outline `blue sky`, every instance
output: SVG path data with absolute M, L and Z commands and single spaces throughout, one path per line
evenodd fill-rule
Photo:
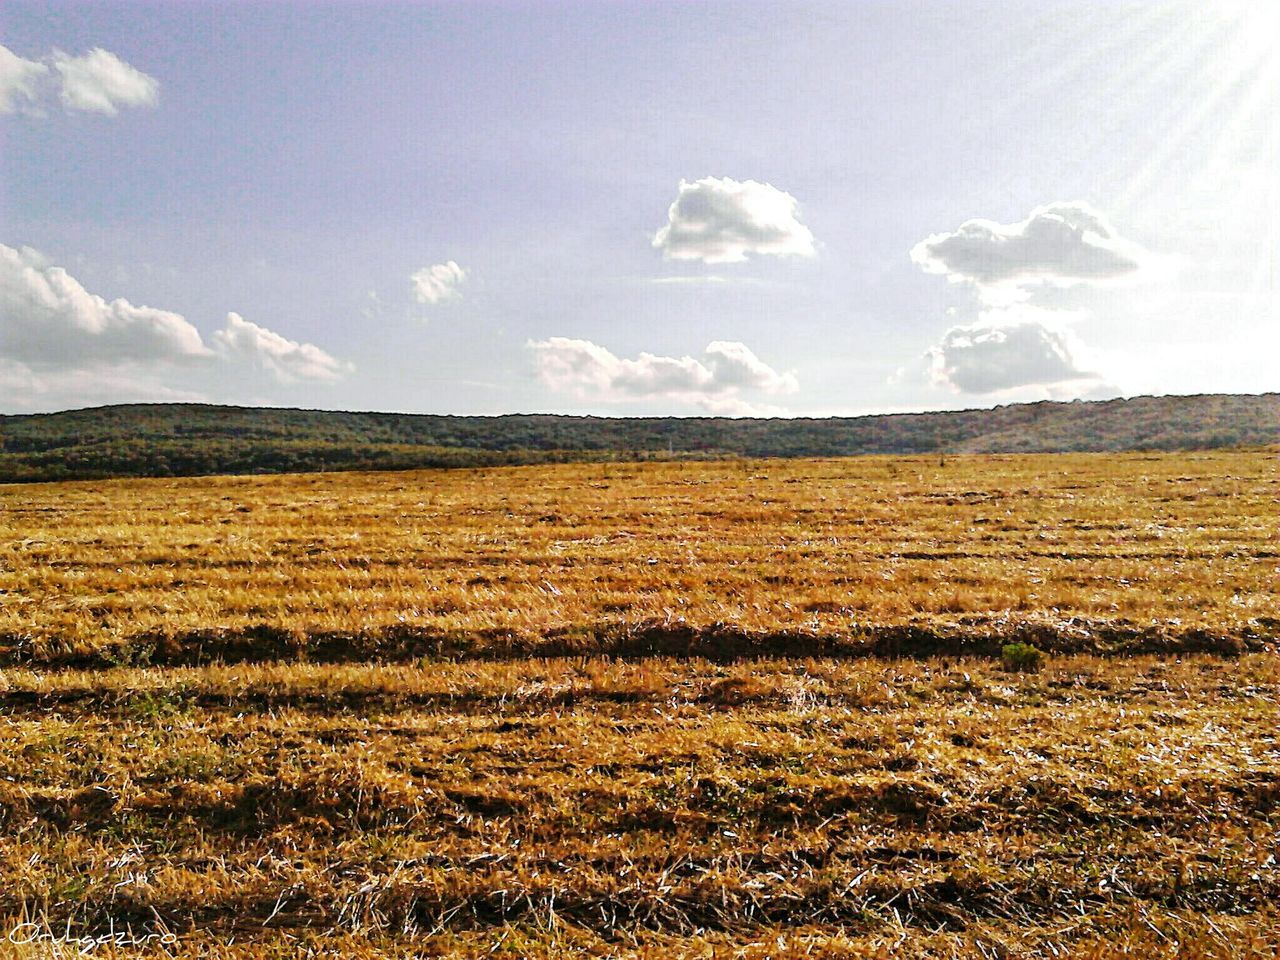
M 33 4 L 9 0 L 0 13 L 0 410 L 12 413 L 151 398 L 447 413 L 545 412 L 814 415 L 981 406 L 1031 399 L 1280 389 L 1275 281 L 1277 222 L 1277 15 L 1270 3 L 1068 3 L 1036 2 L 432 4 Z

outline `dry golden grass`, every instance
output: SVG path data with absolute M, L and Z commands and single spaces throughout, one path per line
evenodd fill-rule
M 73 938 L 107 937 L 114 929 L 153 939 L 133 946 L 80 943 L 95 956 L 1273 958 L 1280 954 L 1280 671 L 1275 460 L 1263 454 L 767 462 L 97 483 L 0 488 L 0 957 L 74 956 Z M 1010 673 L 991 655 L 1009 638 L 1034 641 L 1052 653 L 1039 672 Z
M 844 648 L 864 643 L 928 646 L 928 634 L 940 634 L 944 651 L 961 641 L 1012 637 L 1018 624 L 1036 624 L 1039 644 L 1070 649 L 1183 641 L 1202 648 L 1276 637 L 1279 485 L 1273 454 L 1105 455 L 914 459 L 636 465 L 579 465 L 495 470 L 31 485 L 0 488 L 0 658 L 50 663 L 278 657 L 405 659 L 442 649 L 455 655 L 643 650 L 644 644 L 689 644 L 681 630 L 720 627 L 721 648 L 793 633 L 791 652 L 813 652 L 815 638 Z
M 1037 674 L 1005 674 L 994 661 L 779 660 L 731 665 L 661 658 L 632 663 L 591 659 L 407 666 L 252 665 L 87 672 L 6 671 L 0 774 L 0 914 L 101 933 L 106 921 L 152 930 L 158 920 L 191 945 L 339 932 L 379 951 L 482 953 L 502 941 L 519 957 L 528 943 L 557 956 L 556 943 L 630 954 L 697 955 L 705 941 L 736 947 L 783 936 L 795 957 L 804 943 L 846 943 L 852 952 L 905 937 L 919 956 L 970 955 L 980 941 L 1013 956 L 1048 956 L 1113 926 L 1148 944 L 1152 929 L 1195 932 L 1193 956 L 1270 956 L 1222 952 L 1246 932 L 1275 948 L 1280 760 L 1276 724 L 1280 669 L 1271 653 L 1238 660 L 1064 657 Z

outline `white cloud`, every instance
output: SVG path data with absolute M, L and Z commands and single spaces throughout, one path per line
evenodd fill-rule
M 952 282 L 971 282 L 982 288 L 1048 283 L 1062 285 L 1113 280 L 1135 274 L 1147 261 L 1147 253 L 1138 245 L 1120 237 L 1100 213 L 1083 203 L 1054 203 L 1036 209 L 1022 222 L 1007 225 L 981 219 L 966 221 L 954 232 L 931 235 L 911 250 L 911 259 L 928 272 L 946 275 Z
M 80 56 L 72 56 L 57 50 L 52 54 L 52 66 L 61 79 L 60 101 L 67 110 L 93 112 L 115 116 L 121 106 L 128 107 L 156 106 L 159 98 L 159 84 L 157 80 L 118 58 L 115 54 L 100 48 L 95 48 Z
M 24 364 L 4 357 L 0 357 L 0 396 L 7 397 L 20 396 L 27 396 L 44 391 L 43 385 L 33 370 Z
M 107 404 L 138 402 L 203 402 L 209 398 L 199 391 L 171 387 L 157 380 L 154 371 L 123 368 L 35 371 L 22 364 L 0 358 L 0 404 L 6 412 L 39 412 Z
M 215 333 L 213 339 L 228 355 L 241 357 L 271 372 L 282 382 L 301 380 L 333 381 L 339 379 L 353 367 L 349 364 L 338 360 L 314 344 L 292 341 L 275 332 L 246 320 L 233 311 L 227 315 L 225 328 Z
M 1080 357 L 1082 349 L 1071 332 L 1059 323 L 1055 312 L 1024 309 L 986 315 L 975 324 L 951 327 L 927 354 L 932 382 L 962 393 L 991 394 L 1026 386 L 1055 387 L 1079 381 L 1098 381 L 1097 374 L 1084 369 Z
M 706 275 L 681 275 L 647 278 L 646 282 L 659 285 L 696 285 L 729 283 L 728 278 L 714 274 Z
M 56 49 L 39 60 L 28 60 L 0 45 L 0 113 L 21 112 L 36 116 L 45 115 L 47 107 L 57 103 L 66 111 L 93 112 L 115 116 L 121 107 L 154 107 L 159 101 L 160 82 L 105 50 L 98 47 L 76 57 Z
M 8 409 L 61 406 L 136 400 L 182 400 L 202 397 L 181 381 L 177 387 L 165 382 L 179 375 L 177 364 L 187 364 L 184 379 L 189 378 L 191 364 L 245 361 L 271 372 L 279 381 L 337 379 L 352 368 L 313 344 L 293 342 L 234 313 L 228 314 L 225 328 L 213 335 L 217 353 L 206 345 L 198 330 L 178 313 L 130 303 L 122 297 L 111 301 L 87 291 L 74 277 L 31 248 L 13 248 L 0 244 L 0 400 Z
M 1103 215 L 1082 203 L 1056 203 L 1039 207 L 1020 223 L 1002 224 L 987 220 L 970 220 L 951 233 L 933 234 L 911 250 L 912 260 L 927 272 L 944 275 L 952 282 L 969 284 L 982 308 L 975 323 L 953 325 L 927 354 L 932 382 L 960 393 L 995 395 L 1017 400 L 1117 394 L 1119 389 L 1103 380 L 1083 358 L 1084 348 L 1067 325 L 1085 314 L 1033 305 L 1083 299 L 1092 304 L 1101 293 L 1096 289 L 1139 274 L 1149 275 L 1156 258 L 1134 243 L 1119 236 Z
M 35 109 L 38 100 L 40 85 L 49 72 L 49 67 L 43 63 L 24 59 L 0 44 L 0 114 Z
M 70 368 L 92 363 L 152 362 L 209 356 L 209 352 L 196 328 L 177 313 L 133 304 L 121 297 L 110 302 L 89 292 L 63 268 L 51 265 L 37 250 L 0 245 L 0 356 L 37 368 Z
M 703 358 L 662 356 L 643 352 L 635 359 L 619 358 L 606 348 L 587 340 L 555 337 L 529 343 L 540 379 L 551 389 L 583 399 L 604 402 L 624 402 L 663 399 L 697 406 L 714 413 L 743 414 L 761 411 L 742 397 L 743 390 L 774 395 L 795 392 L 799 384 L 793 373 L 779 373 L 756 356 L 748 347 L 738 342 L 714 341 L 704 349 Z
M 411 279 L 415 296 L 419 303 L 435 304 L 460 297 L 459 286 L 467 279 L 467 272 L 451 259 L 445 263 L 424 267 L 412 274 Z
M 657 231 L 652 243 L 667 259 L 696 260 L 706 263 L 744 262 L 748 255 L 815 256 L 815 244 L 812 232 L 797 219 L 797 201 L 793 196 L 770 185 L 750 180 L 740 182 L 729 178 L 708 177 L 693 182 L 681 180 L 675 200 L 668 209 L 668 224 Z
M 728 388 L 740 388 L 774 394 L 793 393 L 799 389 L 798 381 L 793 373 L 779 373 L 761 360 L 744 343 L 733 341 L 713 341 L 704 349 L 708 365 L 713 372 L 716 383 Z

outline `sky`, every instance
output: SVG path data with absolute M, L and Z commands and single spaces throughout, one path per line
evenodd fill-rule
M 180 401 L 455 414 L 534 412 L 628 415 L 831 416 L 1138 395 L 1280 391 L 1280 323 L 1276 287 L 1280 202 L 1280 5 L 1268 0 L 1164 0 L 1145 3 L 957 0 L 828 3 L 70 3 L 8 0 L 0 8 L 0 413 L 37 412 L 121 402 Z

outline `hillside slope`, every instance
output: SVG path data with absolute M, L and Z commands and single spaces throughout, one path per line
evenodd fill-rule
M 837 456 L 876 454 L 1154 450 L 1186 450 L 1280 443 L 1280 394 L 1270 394 L 1140 398 L 1095 402 L 1021 404 L 982 410 L 819 419 L 615 418 L 527 415 L 476 417 L 339 412 L 185 404 L 123 405 L 47 414 L 0 417 L 0 482 L 122 476 L 162 476 L 492 465 L 587 459 Z

